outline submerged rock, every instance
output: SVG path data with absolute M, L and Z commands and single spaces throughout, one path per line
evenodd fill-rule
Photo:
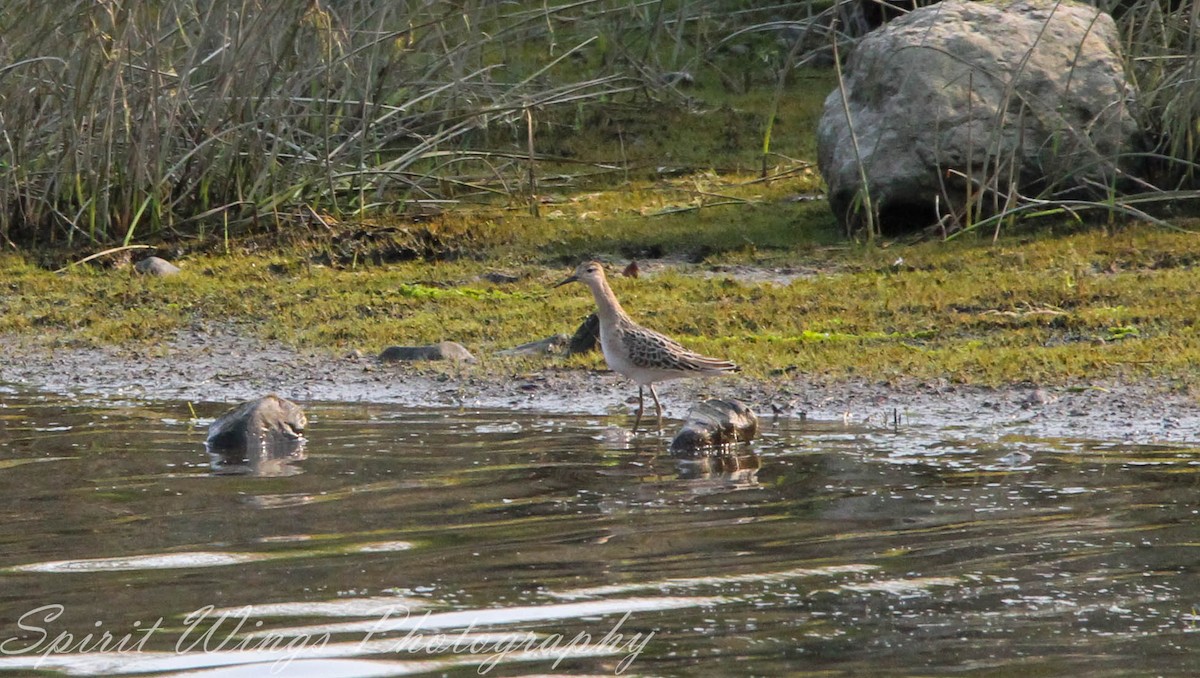
M 279 475 L 290 475 L 300 472 L 290 466 L 290 462 L 305 459 L 303 432 L 307 424 L 306 416 L 300 407 L 292 402 L 272 394 L 240 404 L 219 417 L 209 428 L 206 445 L 214 472 L 222 474 Z
M 165 260 L 155 256 L 151 256 L 137 262 L 134 266 L 134 270 L 139 273 L 145 275 L 151 275 L 161 277 L 166 277 L 175 275 L 181 272 L 181 269 Z
M 394 346 L 386 348 L 379 356 L 379 360 L 387 362 L 441 360 L 475 363 L 476 359 L 467 348 L 456 342 L 444 341 L 437 344 L 422 346 Z
M 745 404 L 735 400 L 710 399 L 700 403 L 692 408 L 682 428 L 672 441 L 670 450 L 673 455 L 684 456 L 721 454 L 724 448 L 735 443 L 751 441 L 757 434 L 758 418 Z

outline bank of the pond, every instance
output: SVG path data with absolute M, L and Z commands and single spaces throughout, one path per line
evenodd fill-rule
M 178 333 L 168 341 L 151 348 L 96 347 L 61 344 L 49 347 L 28 336 L 1 336 L 0 385 L 71 395 L 105 404 L 115 401 L 169 400 L 199 402 L 233 402 L 274 392 L 300 402 L 341 401 L 444 408 L 502 408 L 608 416 L 615 427 L 631 423 L 622 415 L 635 405 L 636 387 L 611 372 L 560 366 L 553 356 L 520 370 L 504 363 L 457 367 L 445 363 L 383 364 L 371 356 L 300 351 L 264 342 L 235 327 L 198 327 Z M 1140 442 L 1200 440 L 1200 406 L 1192 396 L 1164 380 L 1104 381 L 1066 386 L 1015 384 L 1000 388 L 957 385 L 944 380 L 897 385 L 846 379 L 813 381 L 801 373 L 764 378 L 734 377 L 670 382 L 658 386 L 668 417 L 682 418 L 691 404 L 707 397 L 737 398 L 747 403 L 762 417 L 806 417 L 817 420 L 846 420 L 885 428 L 899 425 L 970 426 L 971 431 L 990 430 L 997 441 L 1023 436 L 1121 439 Z

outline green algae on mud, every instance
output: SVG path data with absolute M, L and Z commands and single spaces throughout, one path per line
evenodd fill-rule
M 1200 309 L 1194 302 L 1198 235 L 1143 226 L 973 240 L 908 244 L 819 246 L 797 235 L 793 244 L 715 248 L 695 264 L 679 258 L 639 259 L 641 278 L 613 277 L 613 286 L 632 316 L 700 351 L 729 357 L 760 381 L 798 372 L 817 380 L 863 379 L 890 382 L 945 378 L 966 384 L 1064 384 L 1095 379 L 1164 379 L 1189 389 L 1200 381 Z M 0 301 L 0 333 L 30 336 L 49 345 L 152 345 L 182 328 L 233 323 L 256 338 L 316 351 L 374 353 L 389 345 L 457 340 L 482 359 L 479 365 L 455 368 L 467 374 L 517 371 L 563 364 L 563 358 L 506 358 L 492 353 L 555 333 L 570 333 L 592 308 L 588 295 L 548 288 L 565 272 L 564 252 L 549 252 L 535 239 L 524 249 L 514 239 L 475 259 L 339 267 L 313 263 L 315 251 L 296 248 L 287 253 L 185 256 L 181 275 L 164 279 L 137 277 L 127 270 L 80 266 L 58 275 L 33 266 L 17 255 L 0 256 L 0 275 L 7 289 Z M 607 249 L 612 234 L 599 229 L 583 237 L 579 252 L 623 265 L 629 257 Z M 566 359 L 567 368 L 600 367 L 600 356 Z M 501 270 L 516 282 L 489 282 L 485 274 Z

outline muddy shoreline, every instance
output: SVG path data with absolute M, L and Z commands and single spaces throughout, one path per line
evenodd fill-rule
M 47 346 L 25 336 L 1 336 L 0 382 L 23 390 L 47 392 L 98 404 L 134 401 L 236 402 L 273 392 L 299 402 L 365 402 L 417 407 L 523 410 L 611 417 L 613 425 L 629 424 L 618 415 L 636 406 L 636 387 L 611 372 L 557 368 L 549 357 L 546 367 L 518 375 L 487 376 L 481 368 L 428 367 L 381 363 L 372 356 L 297 351 L 259 341 L 235 327 L 193 328 L 151 348 Z M 739 377 L 669 382 L 658 387 L 668 418 L 683 418 L 692 402 L 707 397 L 737 398 L 750 405 L 762 418 L 787 417 L 891 427 L 897 414 L 903 426 L 963 427 L 974 435 L 1056 437 L 1175 443 L 1200 440 L 1200 403 L 1163 382 L 1098 382 L 1070 387 L 1013 386 L 999 389 L 939 383 L 913 383 L 901 387 L 852 380 L 812 383 L 800 375 L 760 381 Z

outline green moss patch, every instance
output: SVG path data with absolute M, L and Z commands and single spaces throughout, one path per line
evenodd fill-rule
M 698 350 L 738 360 L 750 376 L 765 379 L 798 372 L 817 378 L 938 379 L 980 384 L 1025 382 L 1062 383 L 1091 378 L 1170 378 L 1192 386 L 1200 374 L 1200 310 L 1194 302 L 1198 235 L 1133 226 L 1113 232 L 1098 231 L 905 245 L 820 247 L 806 237 L 765 247 L 719 247 L 697 264 L 676 257 L 666 263 L 642 260 L 650 274 L 634 279 L 611 275 L 616 292 L 634 317 Z M 171 279 L 144 278 L 123 269 L 77 267 L 58 275 L 33 266 L 14 254 L 0 258 L 6 292 L 0 300 L 0 332 L 42 337 L 49 342 L 150 345 L 192 324 L 234 323 L 247 333 L 299 347 L 373 353 L 391 344 L 422 344 L 448 339 L 463 343 L 484 360 L 467 370 L 521 369 L 559 364 L 561 359 L 501 359 L 492 352 L 557 333 L 571 333 L 593 306 L 582 287 L 549 288 L 569 270 L 554 261 L 567 256 L 535 238 L 523 248 L 513 238 L 496 257 L 340 267 L 310 263 L 312 251 L 265 255 L 195 255 L 182 259 L 183 273 Z M 626 263 L 614 240 L 623 229 L 617 224 L 581 235 L 589 251 Z M 600 366 L 599 355 L 568 360 L 570 367 Z M 517 279 L 511 283 L 489 283 L 485 274 L 499 270 Z M 695 240 L 716 243 L 722 236 L 697 227 Z

